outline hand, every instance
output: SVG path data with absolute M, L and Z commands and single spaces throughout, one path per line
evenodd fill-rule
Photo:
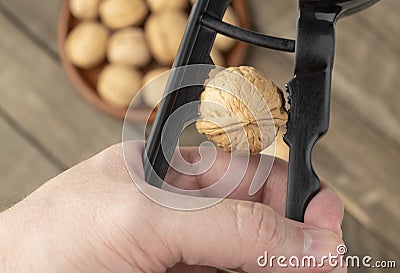
M 335 254 L 337 245 L 341 243 L 341 223 L 343 216 L 343 205 L 331 188 L 324 184 L 307 209 L 304 224 L 284 219 L 287 164 L 277 158 L 270 175 L 263 188 L 252 196 L 248 196 L 248 188 L 259 158 L 255 156 L 251 158 L 250 165 L 240 186 L 226 199 L 211 207 L 195 211 L 182 211 L 166 208 L 148 199 L 132 181 L 124 165 L 121 145 L 116 145 L 68 170 L 45 184 L 25 199 L 0 215 L 0 272 L 8 272 L 146 272 L 217 272 L 215 268 L 238 268 L 246 272 L 288 272 L 276 265 L 272 268 L 257 266 L 257 258 L 268 251 L 268 255 L 298 256 L 309 255 L 320 257 L 329 253 Z M 173 185 L 188 184 L 198 188 L 207 186 L 226 169 L 230 155 L 218 150 L 216 162 L 208 172 L 194 178 L 171 171 L 166 178 Z M 143 142 L 133 142 L 129 156 L 135 157 L 137 163 L 134 167 L 136 182 L 157 194 L 167 193 L 144 183 L 141 159 Z M 183 158 L 195 162 L 199 156 L 197 148 L 182 149 Z M 292 268 L 290 272 L 328 272 L 333 269 L 326 265 L 322 268 Z M 188 198 L 174 193 L 169 193 L 173 199 Z M 343 267 L 334 272 L 347 272 Z

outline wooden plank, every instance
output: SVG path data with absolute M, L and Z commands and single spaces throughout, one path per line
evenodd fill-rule
M 296 38 L 296 28 L 297 0 L 275 1 L 266 1 L 262 4 L 260 4 L 260 1 L 254 0 L 248 1 L 248 5 L 250 12 L 253 16 L 251 18 L 254 30 L 270 35 L 287 38 L 294 39 Z
M 0 212 L 23 198 L 61 170 L 51 162 L 8 124 L 4 118 L 0 115 L 0 138 L 3 144 L 0 147 Z
M 384 1 L 375 8 L 366 11 L 353 19 L 349 17 L 345 22 L 339 23 L 337 34 L 337 56 L 333 84 L 335 91 L 341 99 L 349 101 L 352 107 L 356 109 L 361 118 L 376 126 L 377 130 L 383 132 L 395 143 L 400 144 L 400 111 L 398 104 L 400 101 L 400 94 L 396 91 L 396 87 L 400 85 L 400 77 L 398 77 L 399 65 L 400 45 L 389 39 L 390 35 L 381 36 L 382 31 L 381 26 L 377 24 L 384 19 L 378 14 L 374 14 L 386 5 Z M 386 8 L 388 18 L 396 17 L 398 21 L 398 15 Z M 395 37 L 400 37 L 400 29 L 398 26 L 396 32 L 389 33 Z M 366 20 L 369 24 L 365 24 Z
M 400 93 L 392 91 L 400 82 L 400 78 L 396 76 L 398 68 L 396 60 L 398 56 L 394 55 L 390 47 L 400 50 L 400 46 L 397 42 L 397 38 L 400 34 L 400 28 L 397 23 L 397 10 L 391 7 L 398 6 L 397 0 L 386 0 L 363 12 L 342 20 L 338 25 L 337 38 L 338 42 L 335 75 L 333 85 L 338 87 L 336 91 L 341 98 L 353 101 L 353 106 L 359 111 L 358 116 L 371 122 L 378 130 L 385 131 L 385 135 L 393 142 L 400 143 L 400 113 L 397 104 L 400 100 Z M 28 30 L 36 34 L 39 38 L 48 43 L 50 48 L 55 50 L 55 27 L 61 1 L 45 1 L 46 10 L 45 14 L 41 5 L 36 5 L 32 1 L 24 0 L 15 1 L 11 0 L 6 0 L 1 3 L 6 9 L 14 14 L 25 26 Z M 265 33 L 293 38 L 295 37 L 296 0 L 269 2 L 261 6 L 259 1 L 250 0 L 249 5 L 251 13 L 257 16 L 252 16 L 255 29 Z M 355 70 L 354 67 L 362 67 L 362 69 Z
M 344 217 L 343 228 L 345 230 L 344 237 L 348 251 L 348 255 L 361 257 L 368 256 L 372 257 L 374 262 L 377 261 L 396 261 L 397 267 L 398 267 L 399 258 L 399 252 L 397 248 L 393 249 L 391 246 L 392 244 L 384 239 L 377 237 L 361 224 L 350 214 L 346 213 Z M 399 272 L 397 268 L 385 269 L 379 268 L 351 267 L 349 269 L 349 273 L 376 273 L 387 272 L 392 273 Z
M 357 112 L 348 100 L 343 100 L 339 95 L 335 86 L 333 92 L 331 124 L 329 133 L 315 148 L 313 158 L 314 165 L 318 173 L 332 184 L 346 198 L 346 206 L 355 217 L 373 231 L 381 233 L 385 237 L 400 245 L 397 233 L 400 228 L 400 221 L 398 213 L 400 190 L 398 183 L 400 172 L 398 165 L 400 158 L 399 150 L 386 142 L 379 133 L 369 127 L 369 123 L 359 119 Z M 291 76 L 291 69 L 292 64 L 286 56 L 281 54 L 261 54 L 262 49 L 253 48 L 249 57 L 249 63 L 259 68 L 282 87 Z
M 398 35 L 400 27 L 398 23 L 400 10 L 399 2 L 396 0 L 387 0 L 378 2 L 372 9 L 366 10 L 362 17 L 359 18 L 366 28 L 373 32 L 375 36 L 377 41 L 384 42 L 384 45 L 388 47 L 395 52 L 400 53 L 400 46 L 398 42 Z
M 346 206 L 354 217 L 366 226 L 366 230 L 390 240 L 393 244 L 400 245 L 395 233 L 399 226 L 398 214 L 395 210 L 398 206 L 399 187 L 397 182 L 399 175 L 396 165 L 399 161 L 400 117 L 397 106 L 399 99 L 396 88 L 400 79 L 396 74 L 398 70 L 398 44 L 396 40 L 399 36 L 397 0 L 384 0 L 376 6 L 362 13 L 346 19 L 338 25 L 337 37 L 338 43 L 333 88 L 332 118 L 330 134 L 315 148 L 314 161 L 318 172 L 332 183 L 345 198 Z M 50 92 L 42 94 L 45 84 L 38 84 L 36 78 L 47 80 L 60 77 L 60 71 L 51 60 L 38 50 L 30 54 L 23 54 L 10 46 L 17 41 L 20 45 L 29 41 L 20 37 L 17 40 L 14 36 L 21 36 L 17 29 L 7 26 L 8 33 L 18 32 L 13 35 L 7 34 L 13 40 L 0 48 L 4 48 L 21 62 L 28 58 L 29 62 L 40 63 L 50 66 L 46 72 L 26 71 L 22 64 L 14 67 L 14 73 L 22 71 L 22 80 L 29 84 L 21 84 L 21 79 L 14 77 L 14 82 L 22 90 L 33 85 L 33 95 L 25 91 L 26 99 L 38 103 L 38 97 L 45 100 L 42 105 L 33 107 L 33 114 L 45 120 L 47 125 L 41 125 L 37 121 L 32 127 L 33 118 L 28 119 L 29 125 L 23 125 L 39 139 L 44 140 L 55 138 L 56 146 L 66 141 L 71 145 L 70 137 L 78 138 L 83 137 L 82 144 L 75 144 L 84 150 L 82 154 L 89 154 L 91 150 L 100 147 L 101 143 L 95 145 L 88 143 L 87 133 L 94 130 L 86 130 L 82 124 L 78 126 L 80 132 L 70 136 L 70 132 L 60 129 L 62 134 L 68 134 L 64 139 L 60 139 L 60 135 L 38 132 L 47 128 L 57 128 L 65 125 L 57 126 L 52 122 L 46 121 L 49 112 L 55 114 L 49 108 L 48 103 L 53 104 L 62 109 L 62 104 L 57 104 L 57 98 Z M 55 49 L 54 36 L 56 12 L 58 1 L 44 1 L 40 6 L 31 1 L 23 0 L 5 0 L 1 2 L 24 24 L 26 28 L 49 44 L 49 48 Z M 296 9 L 296 0 L 266 2 L 264 6 L 257 0 L 250 0 L 249 3 L 256 29 L 269 34 L 294 38 Z M 248 63 L 259 68 L 282 87 L 292 76 L 293 55 L 255 48 L 251 48 Z M 55 84 L 50 84 L 53 90 L 57 90 L 56 94 L 73 101 L 73 111 L 83 108 L 92 116 L 86 105 L 78 102 L 79 98 L 69 98 L 74 96 L 62 80 L 59 94 Z M 76 119 L 68 118 L 69 112 L 65 111 L 55 116 L 57 122 L 64 121 L 68 128 L 75 128 Z M 84 156 L 76 156 L 76 149 L 73 153 L 66 151 L 68 160 L 63 159 L 66 164 Z M 10 93 L 6 96 L 0 93 L 0 107 L 4 97 L 11 103 L 19 104 L 19 100 L 12 97 Z M 49 143 L 50 151 L 61 157 L 64 151 Z M 7 108 L 14 118 L 24 119 L 27 115 L 18 115 L 15 110 Z M 100 118 L 87 117 L 88 123 L 96 122 Z M 32 10 L 22 16 L 21 9 Z M 29 103 L 24 103 L 25 109 L 32 109 Z M 53 17 L 48 25 L 46 16 Z M 32 26 L 33 21 L 42 27 Z M 47 5 L 46 13 L 42 7 Z M 23 92 L 17 92 L 16 98 Z M 106 128 L 113 125 L 104 124 Z M 42 114 L 42 106 L 46 109 Z M 39 55 L 34 57 L 25 55 Z M 0 25 L 4 25 L 0 19 Z
M 1 11 L 16 21 L 19 21 L 28 35 L 48 46 L 54 53 L 57 52 L 57 43 L 56 39 L 57 35 L 57 22 L 60 9 L 63 2 L 62 0 L 46 0 L 40 1 L 40 4 L 27 0 L 4 0 L 0 2 L 0 7 Z
M 397 211 L 399 200 L 399 195 L 398 190 L 392 191 L 387 187 L 385 179 L 394 179 L 389 177 L 382 178 L 377 175 L 374 168 L 368 169 L 369 166 L 363 166 L 361 171 L 356 170 L 360 164 L 352 158 L 348 158 L 345 154 L 342 158 L 334 156 L 330 149 L 336 143 L 329 143 L 329 138 L 319 144 L 314 153 L 313 159 L 317 173 L 331 184 L 335 189 L 345 204 L 346 210 L 361 223 L 364 227 L 377 236 L 385 239 L 393 244 L 395 249 L 400 253 L 400 241 L 397 235 L 400 225 L 399 216 Z M 370 199 L 369 202 L 365 202 L 366 198 Z M 392 184 L 395 181 L 391 180 Z M 345 149 L 344 147 L 339 149 Z
M 396 22 L 397 15 L 396 10 L 390 7 L 398 5 L 397 0 L 386 0 L 363 12 L 348 18 L 338 24 L 337 38 L 338 42 L 335 72 L 333 86 L 338 88 L 334 90 L 342 98 L 353 102 L 353 106 L 357 111 L 357 116 L 368 121 L 378 130 L 385 131 L 384 136 L 393 142 L 400 143 L 400 133 L 399 110 L 396 106 L 400 99 L 398 92 L 394 92 L 394 87 L 398 85 L 400 78 L 396 76 L 397 67 L 396 56 L 388 49 L 388 45 L 400 47 L 395 41 L 400 34 L 400 30 Z M 276 1 L 262 5 L 258 1 L 250 0 L 249 5 L 251 13 L 257 16 L 252 16 L 255 29 L 265 33 L 293 38 L 295 37 L 296 0 Z M 62 1 L 49 1 L 45 14 L 39 5 L 35 5 L 32 1 L 22 0 L 17 1 L 5 0 L 2 4 L 10 11 L 31 31 L 43 40 L 48 41 L 50 48 L 55 48 L 55 26 L 59 8 Z M 23 7 L 31 12 L 24 13 L 18 12 Z M 389 39 L 380 39 L 376 37 L 377 33 L 382 36 Z M 276 53 L 262 50 L 264 54 L 274 54 Z M 367 68 L 364 64 L 365 59 L 369 61 Z M 291 54 L 281 54 L 290 58 Z M 364 69 L 353 70 L 358 66 Z M 377 69 L 379 67 L 379 73 L 375 73 Z M 355 45 L 362 48 L 354 48 Z M 365 22 L 369 22 L 366 27 Z
M 391 7 L 398 6 L 398 0 L 386 0 L 365 11 L 340 21 L 337 26 L 337 42 L 335 66 L 333 79 L 334 95 L 343 100 L 347 100 L 355 110 L 356 115 L 378 131 L 382 132 L 382 137 L 386 139 L 395 145 L 400 146 L 400 110 L 398 106 L 400 102 L 400 93 L 396 91 L 400 83 L 400 77 L 398 77 L 400 48 L 398 41 L 400 33 L 398 10 Z M 295 36 L 296 1 L 273 1 L 261 6 L 258 1 L 249 1 L 255 27 L 258 31 L 269 34 L 293 38 Z M 292 55 L 263 50 L 257 50 L 250 53 L 251 59 L 259 58 L 262 54 L 267 55 L 276 54 L 293 60 Z M 264 67 L 277 64 L 263 62 L 263 57 L 257 63 Z M 291 78 L 287 77 L 286 82 Z
M 60 171 L 36 150 L 0 117 L 0 138 L 10 145 L 1 145 L 0 148 L 1 159 L 0 164 L 0 178 L 2 182 L 0 185 L 0 211 L 23 198 L 24 196 L 38 187 L 50 177 L 58 173 Z M 343 227 L 345 231 L 345 240 L 349 250 L 349 255 L 369 255 L 377 259 L 387 260 L 392 259 L 398 259 L 388 243 L 378 239 L 350 215 L 346 214 Z M 366 272 L 363 268 L 358 269 L 354 268 L 348 272 Z M 377 269 L 372 269 L 367 271 L 370 272 L 381 272 Z M 395 272 L 393 269 L 384 272 Z
M 0 107 L 13 119 L 19 121 L 22 127 L 35 138 L 66 166 L 70 166 L 86 158 L 105 147 L 121 140 L 122 122 L 103 114 L 87 104 L 72 88 L 61 69 L 54 60 L 34 44 L 13 24 L 0 13 L 0 23 L 3 35 L 8 38 L 0 40 L 0 58 L 2 62 L 0 70 Z

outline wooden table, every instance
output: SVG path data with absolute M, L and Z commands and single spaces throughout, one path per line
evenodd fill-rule
M 399 259 L 400 247 L 400 127 L 400 75 L 400 6 L 397 0 L 385 0 L 368 10 L 339 22 L 337 29 L 337 53 L 333 82 L 331 127 L 327 136 L 316 146 L 313 158 L 317 173 L 330 182 L 345 202 L 346 214 L 344 223 L 345 237 L 351 254 L 369 255 L 377 259 Z M 108 146 L 121 140 L 122 122 L 99 112 L 88 104 L 75 92 L 62 71 L 56 49 L 56 26 L 61 0 L 43 0 L 39 2 L 24 0 L 1 0 L 0 5 L 0 28 L 2 34 L 0 40 L 0 140 L 0 206 L 4 209 L 22 198 L 51 177 Z M 255 30 L 265 33 L 294 38 L 296 0 L 274 1 L 249 0 Z M 256 66 L 282 87 L 292 77 L 293 55 L 256 48 L 251 48 L 246 64 Z M 350 272 L 396 272 L 388 269 L 384 271 L 376 269 L 351 269 Z

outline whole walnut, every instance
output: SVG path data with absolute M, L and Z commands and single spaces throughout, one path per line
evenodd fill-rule
M 108 43 L 107 52 L 107 56 L 108 60 L 112 63 L 127 65 L 133 66 L 142 67 L 148 64 L 151 59 L 151 55 L 147 45 L 144 33 L 142 29 L 137 27 L 130 27 L 116 31 L 110 38 Z
M 116 107 L 123 108 L 127 107 L 141 87 L 141 83 L 142 75 L 140 71 L 136 69 L 127 66 L 112 64 L 110 64 L 103 69 L 99 76 L 97 84 L 97 88 L 99 96 L 105 101 L 112 105 Z
M 95 66 L 101 63 L 105 59 L 106 51 L 106 45 L 109 35 L 109 31 L 101 24 L 97 22 L 93 21 L 84 21 L 76 26 L 70 33 L 67 38 L 65 44 L 65 52 L 66 56 L 72 63 L 78 67 L 85 69 L 93 68 Z
M 152 14 L 147 20 L 145 26 L 145 33 L 151 51 L 155 59 L 160 63 L 164 65 L 171 65 L 175 58 L 186 26 L 187 19 L 187 15 L 184 11 L 172 9 L 167 9 Z
M 224 52 L 228 51 L 235 45 L 236 41 L 233 39 L 229 37 L 219 34 L 217 34 L 214 45 L 215 45 L 215 47 Z M 235 26 L 239 26 L 239 21 L 236 14 L 232 7 L 229 6 L 227 9 L 223 18 L 223 21 L 230 24 Z
M 196 123 L 196 127 L 200 134 L 204 134 L 218 146 L 237 155 L 252 154 L 258 154 L 273 143 L 278 129 L 287 122 L 288 117 L 284 105 L 283 95 L 276 85 L 254 68 L 245 66 L 233 67 L 220 71 L 211 79 L 210 79 L 201 95 L 200 118 Z
M 97 17 L 98 15 L 98 11 L 100 0 L 70 0 L 69 5 L 71 14 L 74 16 L 79 19 L 93 19 Z
M 147 2 L 152 12 L 155 12 L 160 10 L 171 9 L 169 8 L 176 9 L 184 9 L 186 8 L 188 4 L 188 0 L 147 0 Z
M 145 0 L 103 0 L 100 4 L 99 11 L 102 22 L 108 27 L 112 29 L 127 27 L 133 25 L 138 25 L 142 23 L 148 13 L 148 9 L 144 1 Z
M 161 68 L 156 68 L 148 72 L 144 77 L 142 81 L 143 82 L 142 95 L 143 100 L 146 105 L 152 108 L 156 107 L 156 105 L 162 100 L 168 78 L 168 73 L 161 75 L 161 74 L 170 70 L 166 67 L 159 67 Z

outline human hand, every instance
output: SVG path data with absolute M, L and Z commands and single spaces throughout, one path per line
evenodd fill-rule
M 290 257 L 308 255 L 319 257 L 336 252 L 337 245 L 341 243 L 341 223 L 343 216 L 343 205 L 334 192 L 325 183 L 307 208 L 304 224 L 284 219 L 287 165 L 284 161 L 276 160 L 270 175 L 263 188 L 252 196 L 248 196 L 248 189 L 260 157 L 251 156 L 250 164 L 239 187 L 226 199 L 211 207 L 195 211 L 182 211 L 166 208 L 152 201 L 143 194 L 132 181 L 125 167 L 121 145 L 116 145 L 70 169 L 51 180 L 21 202 L 0 215 L 0 271 L 5 272 L 157 272 L 217 272 L 215 268 L 238 268 L 246 272 L 288 272 L 288 268 L 262 268 L 257 265 L 257 258 L 267 251 L 269 255 Z M 223 174 L 229 163 L 230 154 L 218 150 L 217 159 L 212 168 L 204 174 L 196 177 L 183 175 L 171 170 L 166 181 L 173 185 L 191 185 L 195 188 L 207 187 L 210 183 Z M 134 167 L 135 181 L 156 194 L 165 194 L 178 200 L 189 198 L 151 187 L 144 182 L 141 158 L 143 150 L 143 142 L 133 142 L 130 153 L 137 163 Z M 183 158 L 195 163 L 199 156 L 196 148 L 182 149 Z M 317 268 L 296 268 L 289 272 L 330 272 L 332 267 Z M 334 272 L 347 272 L 343 267 Z

